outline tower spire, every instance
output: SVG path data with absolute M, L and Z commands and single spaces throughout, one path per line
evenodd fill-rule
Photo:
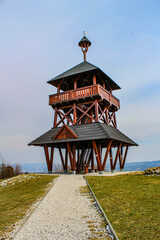
M 80 46 L 84 56 L 84 61 L 86 61 L 86 54 L 88 50 L 88 47 L 92 46 L 91 45 L 91 43 L 86 36 L 87 33 L 84 31 L 83 32 L 84 37 L 83 35 L 83 37 L 78 44 L 79 48 Z

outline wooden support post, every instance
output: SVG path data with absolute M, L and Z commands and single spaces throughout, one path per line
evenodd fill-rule
M 96 83 L 96 75 L 93 75 L 93 85 L 97 84 Z
M 110 159 L 110 166 L 112 172 L 113 170 L 113 158 L 112 153 L 112 149 L 111 147 L 109 151 Z
M 48 172 L 51 172 L 52 170 L 49 158 L 49 154 L 48 147 L 45 143 L 44 147 L 45 155 L 47 164 Z
M 53 165 L 53 161 L 54 151 L 54 147 L 51 147 L 50 158 L 50 168 L 51 170 L 49 171 L 52 171 Z
M 53 128 L 54 127 L 55 128 L 57 124 L 57 106 L 55 109 L 54 122 Z
M 96 143 L 93 139 L 92 142 L 92 143 L 95 154 L 97 162 L 97 164 L 100 172 L 101 170 L 102 172 L 102 168 L 99 154 L 97 148 Z
M 76 145 L 73 146 L 73 152 L 72 150 L 73 154 L 73 171 L 75 171 L 76 167 Z
M 91 169 L 93 172 L 94 168 L 94 159 L 93 152 L 93 148 L 91 148 Z
M 73 172 L 73 158 L 71 148 L 69 143 L 67 143 L 67 148 L 69 155 L 71 167 L 71 168 Z
M 75 125 L 77 117 L 76 107 L 76 103 L 74 103 L 73 106 L 73 125 Z
M 74 89 L 77 89 L 77 77 L 74 81 Z
M 95 100 L 95 121 L 98 122 L 98 102 L 99 101 Z
M 58 83 L 57 89 L 57 93 L 60 93 L 60 83 Z
M 113 115 L 113 117 L 115 126 L 117 129 L 117 125 L 115 111 Z
M 122 165 L 122 170 L 124 167 L 124 165 L 125 163 L 128 150 L 128 146 L 127 144 L 125 151 Z
M 100 158 L 100 163 L 102 166 L 102 154 L 101 143 L 98 143 L 98 151 Z
M 90 153 L 87 163 L 86 161 L 86 165 L 85 174 L 89 173 L 88 172 L 88 168 L 91 160 L 91 151 Z
M 117 150 L 114 162 L 113 166 L 113 170 L 115 170 L 116 165 L 119 154 L 122 143 L 121 142 L 117 148 Z
M 61 148 L 59 146 L 59 151 L 62 163 L 63 169 L 64 171 L 65 169 L 65 165 L 63 156 Z
M 68 165 L 68 152 L 67 147 L 66 145 L 65 154 L 65 167 L 64 169 L 67 173 Z
M 105 167 L 108 155 L 109 152 L 111 147 L 112 141 L 110 141 L 107 146 L 106 152 L 104 158 L 102 168 L 103 172 L 105 169 Z

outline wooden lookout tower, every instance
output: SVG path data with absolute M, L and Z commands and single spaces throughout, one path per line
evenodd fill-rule
M 48 171 L 52 172 L 53 161 L 54 157 L 54 148 L 58 149 L 64 171 L 66 172 L 70 169 L 73 173 L 87 173 L 88 169 L 92 172 L 96 170 L 102 173 L 106 168 L 107 158 L 110 164 L 110 170 L 114 171 L 118 161 L 120 170 L 123 170 L 129 146 L 137 146 L 137 144 L 117 129 L 116 113 L 120 108 L 120 101 L 113 95 L 113 91 L 121 88 L 106 74 L 99 68 L 92 64 L 86 61 L 86 54 L 91 43 L 85 35 L 78 44 L 82 51 L 84 56 L 84 61 L 47 82 L 57 88 L 57 93 L 49 96 L 49 105 L 53 108 L 54 116 L 53 128 L 48 131 L 30 143 L 28 145 L 40 146 L 44 148 Z

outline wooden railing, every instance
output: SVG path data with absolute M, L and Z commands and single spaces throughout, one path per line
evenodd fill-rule
M 75 100 L 76 99 L 80 99 L 88 97 L 97 96 L 95 95 L 100 95 L 102 98 L 107 100 L 112 106 L 112 104 L 118 108 L 119 108 L 119 100 L 115 97 L 109 92 L 100 85 L 96 84 L 96 85 L 87 86 L 87 87 L 80 88 L 73 90 L 63 92 L 56 94 L 50 95 L 49 98 L 49 105 L 54 105 L 58 103 Z

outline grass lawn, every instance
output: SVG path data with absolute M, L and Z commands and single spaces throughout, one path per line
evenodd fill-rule
M 126 175 L 122 175 L 110 177 L 92 177 L 87 176 L 86 178 L 105 212 L 120 240 L 128 239 L 135 240 L 159 240 L 160 238 L 160 176 L 156 176 L 134 175 L 128 174 Z
M 43 197 L 46 192 L 50 182 L 53 184 L 53 180 L 57 177 L 56 176 L 50 175 L 33 175 L 27 174 L 29 175 L 21 175 L 14 178 L 12 178 L 6 181 L 6 182 L 3 187 L 2 184 L 4 181 L 0 182 L 0 231 L 0 236 L 6 232 L 7 231 L 11 231 L 12 229 L 13 224 L 22 218 L 31 205 L 32 204 L 39 198 Z

